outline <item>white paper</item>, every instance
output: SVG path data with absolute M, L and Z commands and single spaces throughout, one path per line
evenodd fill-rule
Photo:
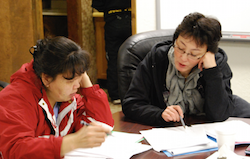
M 205 138 L 206 134 L 216 139 L 216 135 L 215 128 L 218 126 L 223 126 L 226 124 L 230 125 L 236 132 L 236 144 L 250 143 L 250 125 L 242 121 L 238 120 L 233 120 L 229 121 L 211 123 L 193 125 L 190 127 L 186 127 L 188 128 L 185 132 L 183 127 L 165 128 L 156 128 L 151 130 L 141 131 L 142 134 L 151 145 L 155 151 L 160 151 L 165 150 L 172 154 L 173 156 L 186 153 L 190 153 L 203 150 L 218 148 L 217 143 L 211 140 L 206 137 Z M 208 141 L 206 143 L 206 138 Z
M 209 143 L 195 146 L 189 146 L 191 147 L 182 148 L 170 149 L 167 151 L 173 155 L 173 156 L 182 154 L 187 153 L 199 151 L 204 150 L 212 149 L 217 148 L 217 143 L 211 140 L 210 139 Z
M 249 143 L 250 143 L 250 125 L 244 122 L 245 121 L 236 120 L 232 120 L 230 121 L 219 122 L 204 124 L 199 124 L 191 126 L 193 127 L 197 127 L 205 129 L 206 133 L 210 136 L 216 139 L 216 135 L 215 128 L 218 126 L 222 126 L 226 124 L 230 125 L 234 130 L 236 132 L 235 139 L 236 144 Z
M 154 128 L 150 130 L 145 130 L 140 132 L 150 144 L 153 148 L 156 151 L 161 152 L 159 151 L 174 149 L 179 148 L 183 148 L 200 145 L 205 145 L 211 141 L 207 138 L 207 137 L 205 132 L 203 128 L 187 127 L 185 129 L 181 126 L 177 127 L 169 128 Z
M 152 148 L 150 145 L 144 145 L 140 143 L 135 143 L 139 140 L 142 139 L 142 135 L 140 134 L 127 133 L 119 132 L 114 132 L 113 131 L 112 136 L 108 136 L 103 144 L 99 147 L 92 148 L 88 148 L 84 149 L 85 148 L 77 149 L 75 150 L 70 152 L 65 155 L 65 159 L 87 158 L 95 158 L 97 159 L 102 158 L 123 159 L 128 159 L 135 154 L 137 154 L 148 150 Z

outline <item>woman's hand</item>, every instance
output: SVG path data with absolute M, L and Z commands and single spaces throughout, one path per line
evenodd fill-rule
M 104 142 L 107 135 L 105 134 L 110 133 L 110 130 L 108 128 L 104 127 L 101 125 L 94 122 L 93 122 L 89 125 L 91 126 L 85 126 L 83 127 L 75 133 L 69 134 L 63 137 L 62 145 L 61 146 L 61 156 L 63 156 L 67 153 L 77 148 L 90 148 L 99 146 Z
M 80 88 L 86 88 L 94 86 L 93 85 L 87 73 L 85 71 L 81 76 L 80 84 Z
M 183 118 L 184 117 L 183 112 L 180 106 L 178 105 L 170 105 L 172 106 L 168 106 L 164 111 L 162 114 L 162 118 L 167 122 L 173 121 L 175 122 L 179 122 L 180 120 L 180 115 Z
M 209 51 L 209 52 L 206 53 L 200 60 L 198 64 L 198 68 L 202 71 L 204 66 L 205 70 L 206 69 L 214 67 L 218 66 L 217 65 L 215 59 L 215 54 Z

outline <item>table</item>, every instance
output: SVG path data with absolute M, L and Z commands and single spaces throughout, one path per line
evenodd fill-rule
M 128 132 L 131 133 L 139 133 L 140 130 L 147 130 L 152 128 L 152 126 L 145 125 L 134 122 L 126 118 L 122 112 L 118 112 L 113 114 L 113 117 L 115 122 L 114 131 Z M 167 157 L 164 153 L 160 153 L 155 151 L 152 149 L 147 151 L 140 154 L 135 155 L 130 159 L 161 159 L 166 158 L 179 159 L 201 159 L 206 158 L 215 152 L 215 151 L 206 152 L 194 154 L 184 155 L 172 157 Z M 188 125 L 207 123 L 212 122 L 208 120 L 203 116 L 198 116 L 200 117 L 194 116 L 185 116 L 184 120 L 187 126 Z M 235 153 L 239 155 L 245 155 L 245 149 L 246 149 L 248 145 L 239 145 L 235 147 Z M 249 124 L 250 124 L 250 119 L 248 118 L 235 118 L 231 117 L 227 120 L 233 120 L 238 119 L 236 120 L 241 120 Z M 180 123 L 173 123 L 168 126 L 179 126 L 182 124 Z M 141 143 L 148 144 L 146 140 L 145 140 Z

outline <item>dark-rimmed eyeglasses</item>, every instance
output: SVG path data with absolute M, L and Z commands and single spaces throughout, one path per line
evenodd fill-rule
M 194 60 L 198 60 L 203 57 L 206 53 L 206 52 L 202 55 L 201 56 L 193 55 L 192 53 L 188 53 L 184 50 L 177 46 L 179 45 L 176 45 L 176 41 L 173 46 L 176 50 L 178 53 L 183 54 L 187 53 L 187 57 L 190 59 Z

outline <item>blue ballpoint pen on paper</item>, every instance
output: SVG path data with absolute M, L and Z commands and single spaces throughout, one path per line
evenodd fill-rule
M 81 120 L 80 123 L 85 126 L 90 126 L 90 124 L 83 120 Z M 113 136 L 112 133 L 107 133 L 105 134 Z
M 180 118 L 182 125 L 184 128 L 185 130 L 186 127 L 183 119 L 180 115 Z

